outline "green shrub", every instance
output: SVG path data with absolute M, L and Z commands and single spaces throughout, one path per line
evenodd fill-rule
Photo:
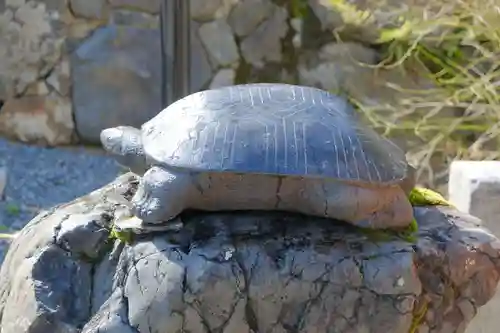
M 333 31 L 339 42 L 356 39 L 356 32 L 364 29 L 374 35 L 372 40 L 361 40 L 380 50 L 383 60 L 376 66 L 365 64 L 379 70 L 400 70 L 411 76 L 411 71 L 418 70 L 418 75 L 433 84 L 419 90 L 408 91 L 393 82 L 385 82 L 386 86 L 398 93 L 404 92 L 404 96 L 394 104 L 368 105 L 357 99 L 350 99 L 378 131 L 388 136 L 403 135 L 409 140 L 408 159 L 417 166 L 419 179 L 426 186 L 435 187 L 447 181 L 447 165 L 454 159 L 497 159 L 500 154 L 499 144 L 500 120 L 499 93 L 500 79 L 500 0 L 475 1 L 471 0 L 403 1 L 394 1 L 395 5 L 385 1 L 365 0 L 362 7 L 343 0 L 322 0 L 341 15 L 344 25 Z

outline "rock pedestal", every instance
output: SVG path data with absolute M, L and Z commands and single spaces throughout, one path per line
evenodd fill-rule
M 419 207 L 414 209 L 420 230 L 414 243 L 382 234 L 363 231 L 336 221 L 279 213 L 211 213 L 187 212 L 181 215 L 182 226 L 179 230 L 136 235 L 126 243 L 114 238 L 110 231 L 116 218 L 128 210 L 127 204 L 136 189 L 137 177 L 126 173 L 107 186 L 67 204 L 61 205 L 35 218 L 21 232 L 11 246 L 0 272 L 0 312 L 2 333 L 45 332 L 118 332 L 122 333 L 183 332 L 309 332 L 436 333 L 463 332 L 480 307 L 490 300 L 499 281 L 500 265 L 500 241 L 482 227 L 478 219 L 449 207 Z
M 500 237 L 500 225 L 499 221 L 500 211 L 500 161 L 454 161 L 450 167 L 449 192 L 450 200 L 461 210 L 479 217 L 490 230 L 498 237 Z M 500 320 L 498 315 L 500 312 L 500 292 L 497 291 L 492 301 L 480 311 L 478 315 L 467 329 L 467 333 L 485 333 L 496 332 L 500 326 Z

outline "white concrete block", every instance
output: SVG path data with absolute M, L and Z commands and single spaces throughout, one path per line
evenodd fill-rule
M 454 161 L 450 167 L 448 189 L 449 200 L 459 209 L 482 219 L 484 225 L 500 239 L 500 161 Z M 467 328 L 466 333 L 494 333 L 499 331 L 500 325 L 500 288 L 498 288 L 496 294 L 492 300 L 484 306 L 479 308 L 478 314 L 471 322 Z
M 481 218 L 487 226 L 491 224 L 497 227 L 500 221 L 500 161 L 454 161 L 450 167 L 448 189 L 449 199 L 459 209 Z M 500 232 L 500 228 L 496 229 Z

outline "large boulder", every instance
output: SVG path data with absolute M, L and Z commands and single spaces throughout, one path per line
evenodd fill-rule
M 54 208 L 38 216 L 25 227 L 11 245 L 0 273 L 0 312 L 2 333 L 43 332 L 121 333 L 184 332 L 353 332 L 390 333 L 427 332 L 462 332 L 480 307 L 491 299 L 499 281 L 500 265 L 500 241 L 482 227 L 480 220 L 449 207 L 415 207 L 419 230 L 414 239 L 400 239 L 364 231 L 339 222 L 282 213 L 213 213 L 185 212 L 176 230 L 143 233 L 127 239 L 126 234 L 114 232 L 113 224 L 128 214 L 128 201 L 135 191 L 139 179 L 131 173 L 120 176 L 110 184 L 72 202 Z
M 160 32 L 156 29 L 139 28 L 126 26 L 110 25 L 97 29 L 92 36 L 79 46 L 71 56 L 74 112 L 78 135 L 85 142 L 95 143 L 98 139 L 101 130 L 107 127 L 111 127 L 120 122 L 129 125 L 139 127 L 147 119 L 153 117 L 161 108 L 161 88 L 160 79 L 161 75 L 160 42 Z
M 115 24 L 109 24 L 94 31 L 92 35 L 77 47 L 70 57 L 72 97 L 76 130 L 80 141 L 93 144 L 100 144 L 99 136 L 102 129 L 119 125 L 128 125 L 137 127 L 154 116 L 162 109 L 161 100 L 161 66 L 160 31 L 157 24 L 150 23 L 151 26 L 138 26 L 139 19 L 126 12 L 116 12 L 114 18 Z M 198 91 L 209 85 L 213 70 L 210 64 L 209 55 L 205 50 L 201 38 L 198 33 L 199 23 L 192 21 L 191 36 L 191 91 Z M 209 33 L 209 36 L 225 40 L 220 35 Z M 114 1 L 114 3 L 126 3 L 131 1 Z

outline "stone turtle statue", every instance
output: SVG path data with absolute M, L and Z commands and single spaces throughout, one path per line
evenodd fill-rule
M 184 210 L 189 208 L 210 211 L 239 210 L 280 210 L 343 220 L 357 226 L 373 228 L 403 228 L 409 226 L 413 219 L 412 207 L 407 197 L 414 185 L 414 178 L 403 151 L 394 144 L 362 124 L 355 111 L 344 99 L 319 89 L 292 85 L 259 83 L 233 86 L 194 93 L 173 103 L 139 129 L 123 126 L 102 130 L 101 137 L 103 147 L 116 157 L 117 161 L 142 177 L 138 191 L 132 199 L 133 214 L 145 223 L 159 223 L 173 220 Z

